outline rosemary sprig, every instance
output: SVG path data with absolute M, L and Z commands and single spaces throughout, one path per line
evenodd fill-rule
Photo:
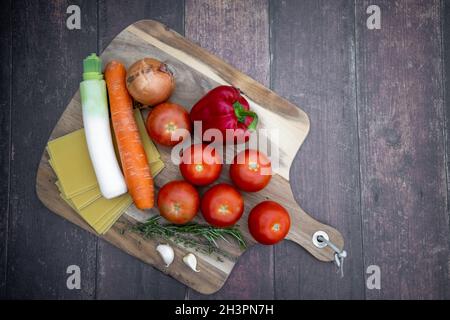
M 161 224 L 159 221 L 161 216 L 155 216 L 150 218 L 145 222 L 139 223 L 131 229 L 147 238 L 160 237 L 188 247 L 194 248 L 208 254 L 217 253 L 228 257 L 227 253 L 220 249 L 217 243 L 217 240 L 221 239 L 227 242 L 230 242 L 228 238 L 234 239 L 239 245 L 242 250 L 246 248 L 246 243 L 240 231 L 236 227 L 222 228 L 216 228 L 212 226 L 195 223 L 191 223 L 183 225 L 167 224 Z

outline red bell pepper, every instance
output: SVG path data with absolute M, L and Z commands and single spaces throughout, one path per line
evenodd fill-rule
M 224 137 L 223 141 L 232 143 L 248 141 L 252 131 L 256 130 L 258 119 L 257 114 L 250 110 L 249 103 L 241 94 L 237 88 L 230 86 L 218 86 L 210 91 L 197 102 L 193 107 L 190 113 L 191 121 L 202 121 L 202 134 L 209 129 L 219 129 Z M 226 129 L 232 129 L 234 136 L 226 135 Z

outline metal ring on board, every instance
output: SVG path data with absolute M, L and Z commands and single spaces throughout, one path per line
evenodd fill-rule
M 315 232 L 312 238 L 312 241 L 314 245 L 318 248 L 323 248 L 327 246 L 327 243 L 323 242 L 324 241 L 319 241 L 319 239 L 318 239 L 320 236 L 329 241 L 329 237 L 327 233 L 323 231 L 320 230 L 320 231 Z

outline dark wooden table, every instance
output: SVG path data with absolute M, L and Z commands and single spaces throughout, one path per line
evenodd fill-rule
M 450 298 L 450 254 L 448 160 L 448 119 L 450 115 L 450 1 L 428 0 L 268 0 L 222 1 L 210 0 L 100 1 L 86 0 L 43 1 L 5 0 L 0 11 L 0 78 L 0 298 L 117 299 L 196 299 L 201 298 L 330 299 Z M 227 61 L 304 109 L 311 118 L 311 132 L 296 160 L 291 173 L 292 185 L 299 204 L 318 219 L 338 228 L 344 234 L 348 254 L 345 278 L 340 279 L 332 264 L 320 263 L 293 243 L 285 242 L 273 247 L 255 246 L 243 256 L 223 289 L 213 296 L 202 296 L 48 211 L 35 195 L 35 177 L 37 166 L 49 134 L 79 84 L 82 58 L 91 52 L 102 50 L 117 33 L 131 23 L 144 18 L 159 20 Z M 81 30 L 66 29 L 67 7 L 75 3 L 81 7 Z M 74 264 L 81 267 L 81 290 L 68 290 L 66 268 Z M 381 7 L 381 30 L 369 30 L 366 25 L 368 5 Z M 381 289 L 367 289 L 367 267 L 377 264 L 381 271 Z

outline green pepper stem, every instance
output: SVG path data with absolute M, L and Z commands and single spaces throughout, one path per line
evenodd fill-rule
M 247 128 L 251 131 L 257 130 L 256 129 L 258 121 L 258 117 L 256 113 L 252 111 L 245 110 L 243 106 L 239 102 L 235 102 L 233 105 L 236 116 L 238 120 L 238 121 L 243 123 L 245 122 L 245 118 L 248 116 L 253 118 L 253 120 Z

